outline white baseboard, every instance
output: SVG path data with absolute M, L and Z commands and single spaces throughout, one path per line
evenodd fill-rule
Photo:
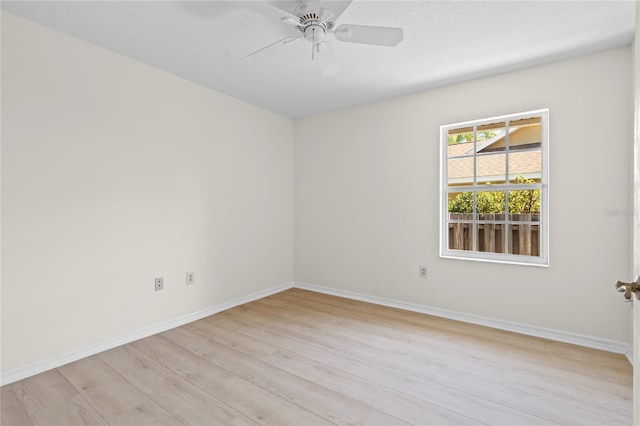
M 293 282 L 277 286 L 245 296 L 202 310 L 160 323 L 63 354 L 5 372 L 0 373 L 0 385 L 5 385 L 46 371 L 127 343 L 169 330 L 231 308 L 275 294 L 293 287 L 336 296 L 407 310 L 494 328 L 607 351 L 623 354 L 632 362 L 632 347 L 627 343 L 562 331 L 550 329 L 474 315 L 373 296 L 299 282 Z
M 441 317 L 513 332 L 582 346 L 615 353 L 624 354 L 632 363 L 632 348 L 630 344 L 622 342 L 558 330 L 551 329 L 475 315 L 458 312 L 406 302 L 362 294 L 300 282 L 295 282 L 294 287 L 311 291 L 347 298 L 395 308 Z
M 215 306 L 160 323 L 123 335 L 119 336 L 85 347 L 5 372 L 0 375 L 0 385 L 5 385 L 43 372 L 98 353 L 125 344 L 198 320 L 217 313 L 243 304 L 266 297 L 293 287 L 293 283 L 291 282 L 247 295 Z

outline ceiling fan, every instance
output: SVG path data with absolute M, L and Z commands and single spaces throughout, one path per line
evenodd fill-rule
M 335 37 L 338 41 L 383 46 L 396 46 L 403 38 L 403 32 L 402 28 L 344 24 L 336 27 L 335 23 L 353 0 L 341 1 L 302 0 L 298 2 L 282 2 L 283 5 L 293 7 L 291 13 L 263 1 L 250 1 L 240 2 L 243 6 L 251 9 L 263 15 L 295 28 L 298 33 L 294 36 L 289 36 L 270 44 L 247 55 L 246 59 L 253 59 L 267 53 L 275 46 L 292 44 L 302 39 L 307 40 L 311 46 L 311 59 L 318 62 L 321 71 L 324 76 L 329 76 L 337 74 L 341 68 L 340 64 L 333 52 L 332 41 Z

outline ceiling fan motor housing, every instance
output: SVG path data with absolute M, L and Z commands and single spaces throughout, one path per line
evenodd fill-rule
M 334 23 L 328 20 L 323 22 L 318 14 L 314 12 L 303 15 L 299 17 L 300 23 L 296 28 L 305 35 L 305 39 L 313 41 L 321 38 L 326 31 L 333 29 Z

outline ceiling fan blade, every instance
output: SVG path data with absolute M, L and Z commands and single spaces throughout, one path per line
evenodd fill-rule
M 302 35 L 297 37 L 286 37 L 259 49 L 251 53 L 244 58 L 254 60 L 264 56 L 266 51 L 267 51 L 271 48 L 280 44 L 290 44 L 302 38 Z
M 330 13 L 330 19 L 335 22 L 351 4 L 353 0 L 345 0 L 341 1 L 335 0 L 325 1 L 327 0 L 320 2 L 323 4 L 323 8 L 327 9 Z
M 267 17 L 283 22 L 283 23 L 295 26 L 300 23 L 299 17 L 278 8 L 264 1 L 248 0 L 250 1 L 237 1 L 233 3 L 243 8 L 250 10 Z
M 403 38 L 403 30 L 399 28 L 356 25 L 344 24 L 339 26 L 335 30 L 335 36 L 339 41 L 347 42 L 367 44 L 385 46 L 396 46 Z
M 331 21 L 335 22 L 343 13 L 353 0 L 299 0 L 297 6 L 292 10 L 292 14 L 298 16 L 303 16 L 313 12 L 318 15 L 321 21 Z M 290 1 L 282 3 L 292 3 Z
M 316 54 L 316 57 L 320 66 L 321 72 L 323 76 L 331 76 L 335 75 L 339 73 L 341 69 L 340 63 L 335 55 L 331 45 L 327 40 L 317 44 L 319 50 Z
M 318 12 L 319 17 L 322 22 L 335 19 L 334 18 L 334 13 L 330 10 L 323 7 L 321 7 Z

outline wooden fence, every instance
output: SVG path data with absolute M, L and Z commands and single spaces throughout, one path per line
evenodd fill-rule
M 507 253 L 534 256 L 540 256 L 539 214 L 510 214 L 507 219 L 506 214 L 477 214 L 477 251 L 499 253 L 505 253 L 504 246 L 504 230 L 508 225 L 508 248 Z M 473 222 L 473 214 L 463 213 L 449 213 L 449 219 L 462 222 L 449 222 L 449 249 L 473 251 L 473 236 L 472 232 Z

